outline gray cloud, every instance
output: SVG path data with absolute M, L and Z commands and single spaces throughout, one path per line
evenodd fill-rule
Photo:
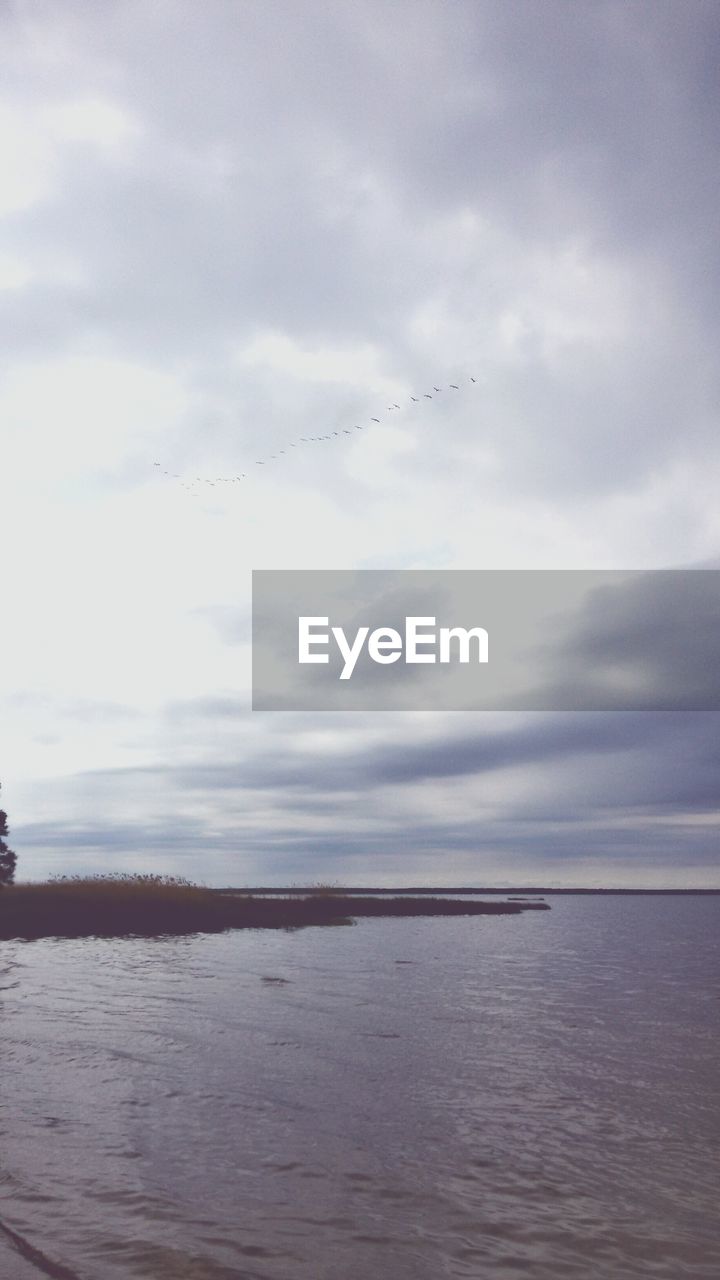
M 50 199 L 9 219 L 8 245 L 39 260 L 55 256 L 79 263 L 79 276 L 51 285 L 41 277 L 14 299 L 4 339 L 34 356 L 92 338 L 112 338 L 121 350 L 168 365 L 182 358 L 191 366 L 197 396 L 186 429 L 173 443 L 174 457 L 193 466 L 199 459 L 198 423 L 207 442 L 230 446 L 238 432 L 229 401 L 242 419 L 242 451 L 256 447 L 260 417 L 271 440 L 282 431 L 271 383 L 229 373 L 224 348 L 270 326 L 312 341 L 387 343 L 387 365 L 416 386 L 438 373 L 421 364 L 406 335 L 413 310 L 447 295 L 449 236 L 441 218 L 469 212 L 498 228 L 485 256 L 467 262 L 467 287 L 453 286 L 453 314 L 478 347 L 503 310 L 515 311 L 528 329 L 511 365 L 496 367 L 481 403 L 486 440 L 512 449 L 512 487 L 535 491 L 623 488 L 690 445 L 715 446 L 712 406 L 717 402 L 716 336 L 706 325 L 717 294 L 712 277 L 718 138 L 709 53 L 720 37 L 717 8 L 700 0 L 679 16 L 674 2 L 575 6 L 550 0 L 539 11 L 520 3 L 382 6 L 278 5 L 270 17 L 220 4 L 177 4 L 168 24 L 156 6 L 125 6 L 108 16 L 85 8 L 41 9 L 45 38 L 70 48 L 51 71 L 33 55 L 33 31 L 23 10 L 7 21 L 5 64 L 20 98 L 107 95 L 138 122 L 128 159 L 80 143 L 65 149 L 60 177 Z M 606 343 L 579 335 L 569 341 L 561 376 L 545 351 L 543 333 L 524 312 L 525 283 L 515 277 L 510 262 L 527 248 L 551 256 L 564 245 L 590 248 L 633 279 L 634 297 L 622 299 L 634 321 L 608 361 Z M 356 391 L 347 407 L 336 395 L 296 404 L 297 427 L 377 407 Z M 473 413 L 443 445 L 460 457 L 478 423 Z
M 242 752 L 240 726 L 234 763 L 198 759 L 186 765 L 101 771 L 61 784 L 74 816 L 18 827 L 17 845 L 80 857 L 87 849 L 104 858 L 140 859 L 172 854 L 181 862 L 203 867 L 215 883 L 241 878 L 247 865 L 267 867 L 268 878 L 313 867 L 318 876 L 329 862 L 365 861 L 363 879 L 382 878 L 388 865 L 399 870 L 434 849 L 446 867 L 482 871 L 490 855 L 505 861 L 510 880 L 518 866 L 555 864 L 592 857 L 605 868 L 627 856 L 629 869 L 670 864 L 681 846 L 684 865 L 711 868 L 717 863 L 717 797 L 720 792 L 719 715 L 715 713 L 616 713 L 533 715 L 518 725 L 499 715 L 476 718 L 473 729 L 453 732 L 450 721 L 438 736 L 417 744 L 395 727 L 395 740 L 348 747 L 338 759 L 322 745 L 292 748 L 287 722 L 261 749 L 256 744 Z M 312 718 L 295 717 L 299 739 L 312 729 Z M 480 815 L 461 812 L 474 797 L 482 800 Z M 96 814 L 92 823 L 78 818 L 80 812 Z M 435 804 L 416 806 L 429 792 Z M 152 796 L 164 797 L 162 812 Z
M 716 74 L 720 13 L 714 0 L 600 0 L 593 4 L 411 0 L 228 5 L 220 0 L 94 6 L 70 2 L 6 6 L 0 18 L 0 139 L 16 137 L 2 172 L 7 194 L 13 163 L 35 194 L 4 213 L 4 252 L 21 283 L 0 289 L 0 335 L 7 368 L 1 379 L 9 472 L 0 518 L 8 568 L 21 565 L 3 625 L 3 645 L 34 656 L 23 679 L 4 660 L 2 779 L 17 849 L 33 866 L 173 865 L 218 880 L 342 874 L 360 879 L 554 867 L 567 877 L 711 870 L 717 865 L 718 715 L 644 714 L 467 718 L 250 716 L 245 693 L 188 641 L 178 615 L 229 649 L 247 642 L 245 575 L 250 564 L 285 567 L 302 554 L 325 564 L 453 567 L 578 559 L 643 566 L 706 559 L 717 553 L 718 270 L 715 243 L 719 191 Z M 214 498 L 195 525 L 161 507 L 151 534 L 140 509 L 155 449 L 185 475 L 233 472 L 292 438 L 374 415 L 389 383 L 413 393 L 476 375 L 475 391 L 384 419 L 364 462 L 347 449 L 320 447 L 253 489 L 239 528 Z M 74 453 L 62 435 L 82 408 L 85 381 L 54 387 L 33 415 L 27 404 L 51 366 L 87 358 L 124 362 L 178 384 L 183 401 L 158 424 L 156 410 L 139 407 L 124 447 L 98 412 Z M 136 701 L 115 687 L 128 662 L 124 633 L 114 649 L 80 642 L 103 609 L 103 574 L 115 583 L 120 615 L 148 637 L 164 617 L 168 665 L 180 655 L 175 693 L 154 692 L 153 669 Z M 602 640 L 656 681 L 681 678 L 648 594 L 634 624 L 619 600 L 603 615 Z M 320 375 L 246 352 L 270 331 L 321 362 Z M 110 111 L 109 135 L 67 137 L 64 110 L 101 101 Z M 566 677 L 594 656 L 596 614 L 566 651 Z M 87 693 L 65 688 L 66 668 L 88 652 Z M 36 467 L 60 488 L 45 512 Z M 383 454 L 393 429 L 406 436 L 407 452 Z M 348 372 L 328 377 L 334 350 L 348 353 Z M 715 632 L 698 631 L 696 657 L 712 653 Z
M 597 708 L 639 706 L 649 709 L 672 706 L 682 710 L 717 710 L 720 691 L 720 576 L 715 570 L 669 571 L 638 576 L 594 589 L 569 623 L 567 634 L 546 650 L 546 698 L 548 707 L 581 704 Z

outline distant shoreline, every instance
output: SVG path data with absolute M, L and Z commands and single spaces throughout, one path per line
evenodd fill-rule
M 350 924 L 357 918 L 498 915 L 517 915 L 527 910 L 550 909 L 547 903 L 518 897 L 513 901 L 470 901 L 446 896 L 398 895 L 389 898 L 334 890 L 323 886 L 288 894 L 213 890 L 164 877 L 136 876 L 73 878 L 39 884 L 28 884 L 6 887 L 0 893 L 0 939 L 24 938 L 186 934 L 247 928 L 264 929 Z
M 527 886 L 481 887 L 454 886 L 450 887 L 427 886 L 392 887 L 343 886 L 323 889 L 325 894 L 348 895 L 407 895 L 418 896 L 433 895 L 498 895 L 502 896 L 529 895 L 537 896 L 556 895 L 660 895 L 664 896 L 691 895 L 720 896 L 720 888 L 598 888 L 576 887 L 555 888 Z M 226 887 L 211 890 L 219 894 L 295 895 L 312 895 L 318 892 L 317 886 L 293 886 L 280 887 L 275 886 L 249 887 Z
M 222 932 L 231 929 L 292 929 L 310 926 L 350 924 L 361 918 L 518 915 L 526 911 L 550 910 L 550 899 L 562 896 L 645 897 L 718 897 L 720 889 L 556 888 L 537 886 L 480 887 L 476 886 L 402 887 L 310 885 L 207 888 L 170 877 L 122 874 L 105 877 L 67 877 L 54 881 L 9 886 L 0 890 L 0 941 L 18 938 L 158 935 Z

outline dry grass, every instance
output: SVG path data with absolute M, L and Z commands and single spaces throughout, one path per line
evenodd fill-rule
M 219 892 L 173 876 L 121 873 L 107 876 L 61 876 L 42 883 L 17 884 L 0 889 L 0 939 L 21 938 L 181 934 L 221 931 L 232 928 L 296 928 L 308 925 L 330 925 L 348 923 L 355 917 L 517 914 L 535 904 L 461 901 L 448 898 L 372 898 L 349 894 L 336 886 L 316 885 L 302 896 L 281 898 Z
M 315 910 L 312 904 L 269 903 L 243 895 L 227 897 L 180 877 L 145 874 L 116 873 L 108 875 L 72 876 L 55 877 L 45 882 L 17 884 L 0 890 L 0 938 L 75 937 L 81 936 L 152 935 L 218 931 L 234 927 L 291 927 L 308 923 L 337 923 L 338 912 L 322 908 Z
M 149 933 L 187 930 L 193 920 L 197 920 L 199 929 L 213 923 L 215 912 L 212 892 L 181 878 L 146 874 L 136 875 L 121 873 L 107 876 L 61 876 L 42 883 L 17 884 L 0 891 L 0 937 L 79 936 L 88 934 Z

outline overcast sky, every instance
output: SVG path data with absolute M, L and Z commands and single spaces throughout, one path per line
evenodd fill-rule
M 218 884 L 328 880 L 361 883 L 719 884 L 720 717 L 716 713 L 295 715 L 249 711 L 251 568 L 651 568 L 717 564 L 720 546 L 718 394 L 719 10 L 716 0 L 473 0 L 148 1 L 3 3 L 0 21 L 0 384 L 2 600 L 0 635 L 0 777 L 21 879 L 78 870 L 158 869 Z M 290 441 L 337 432 L 330 440 L 289 449 Z

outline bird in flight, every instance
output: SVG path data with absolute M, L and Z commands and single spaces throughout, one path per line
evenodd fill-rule
M 340 434 L 352 435 L 350 428 L 342 428 L 323 435 L 311 437 L 300 437 L 293 441 L 286 441 L 286 447 L 263 459 L 256 460 L 256 465 L 263 466 L 268 462 L 277 461 L 286 455 L 286 450 L 290 448 L 294 449 L 306 444 L 328 442 L 339 438 Z M 210 478 L 197 476 L 190 484 L 184 483 L 181 473 L 175 473 L 165 469 L 160 461 L 154 461 L 152 466 L 160 470 L 162 476 L 177 480 L 190 492 L 195 485 L 205 483 L 214 488 L 217 484 L 239 482 L 247 477 L 247 472 L 234 476 Z M 402 406 L 395 401 L 387 406 L 387 412 L 401 411 Z M 409 401 L 413 404 L 420 404 L 420 398 L 410 394 Z M 457 391 L 461 389 L 460 384 L 450 383 L 448 387 Z M 381 418 L 371 417 L 370 422 L 381 426 Z M 477 384 L 476 376 L 468 375 L 468 381 L 473 384 Z M 433 401 L 433 394 L 423 393 L 422 398 Z M 440 393 L 443 389 L 433 383 L 433 392 Z M 363 430 L 363 424 L 354 424 L 354 430 Z M 193 498 L 200 495 L 192 493 Z

